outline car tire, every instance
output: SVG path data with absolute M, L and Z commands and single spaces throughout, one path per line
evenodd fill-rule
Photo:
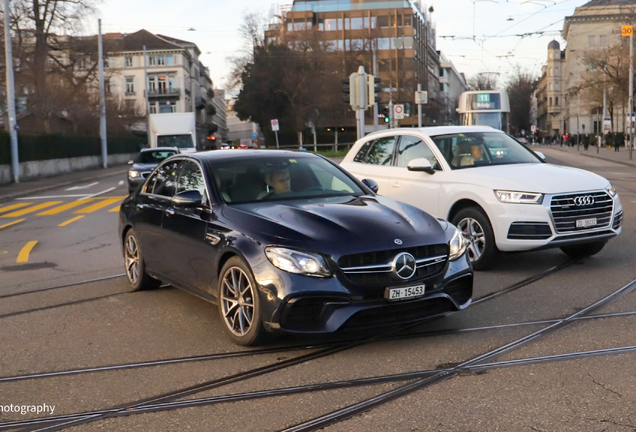
M 247 346 L 257 345 L 265 337 L 265 330 L 261 320 L 260 305 L 256 282 L 248 265 L 242 258 L 236 256 L 229 259 L 222 268 L 219 279 L 218 296 L 218 309 L 221 320 L 225 329 L 234 342 L 240 345 Z
M 461 210 L 454 216 L 452 222 L 464 235 L 468 242 L 468 247 L 466 251 L 468 259 L 472 264 L 474 270 L 486 270 L 491 268 L 494 264 L 496 256 L 498 252 L 495 242 L 494 234 L 489 220 L 485 213 L 479 208 L 475 207 L 469 207 Z
M 124 254 L 126 274 L 133 291 L 146 290 L 158 288 L 162 282 L 147 274 L 145 270 L 145 264 L 143 258 L 139 240 L 134 230 L 130 229 L 126 234 L 124 241 Z
M 570 257 L 575 259 L 582 258 L 590 257 L 600 252 L 604 247 L 607 241 L 600 241 L 596 242 L 577 245 L 560 247 L 564 253 Z

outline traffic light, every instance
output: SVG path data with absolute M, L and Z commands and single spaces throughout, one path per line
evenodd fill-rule
M 384 119 L 384 123 L 388 124 L 390 121 L 389 111 L 388 107 L 385 107 L 383 110 Z
M 378 85 L 381 83 L 381 79 L 373 76 L 374 75 L 367 75 L 368 87 L 368 101 L 367 105 L 371 106 L 376 103 L 380 102 L 380 96 L 377 94 L 383 91 Z
M 343 98 L 343 102 L 347 103 L 354 109 L 356 109 L 358 105 L 359 81 L 359 76 L 357 73 L 353 73 L 347 78 L 342 79 L 342 83 L 346 85 L 342 88 L 342 92 L 348 95 L 347 97 Z

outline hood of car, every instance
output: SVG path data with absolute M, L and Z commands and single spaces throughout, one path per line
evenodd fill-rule
M 293 246 L 297 243 L 305 249 L 312 248 L 317 252 L 339 255 L 374 250 L 385 250 L 420 245 L 446 243 L 446 236 L 440 223 L 433 217 L 411 206 L 381 196 L 369 196 L 355 197 L 344 197 L 257 203 L 228 206 L 224 209 L 224 216 L 238 224 L 237 229 L 269 243 Z
M 604 189 L 610 181 L 593 173 L 580 169 L 544 163 L 534 164 L 517 164 L 468 168 L 453 171 L 454 180 L 479 185 L 496 190 L 507 190 L 544 193 L 564 193 Z

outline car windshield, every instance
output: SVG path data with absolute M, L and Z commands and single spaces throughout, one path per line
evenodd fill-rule
M 215 163 L 213 167 L 213 174 L 216 185 L 224 201 L 229 204 L 240 204 L 258 202 L 273 202 L 294 199 L 310 199 L 328 197 L 354 195 L 361 195 L 365 193 L 352 178 L 328 161 L 316 156 L 299 155 L 298 157 L 290 156 L 247 158 Z
M 159 135 L 157 138 L 157 147 L 165 147 L 188 148 L 193 148 L 194 146 L 193 139 L 191 134 L 186 134 L 182 135 Z
M 147 164 L 158 164 L 169 157 L 177 154 L 176 151 L 168 151 L 164 150 L 162 151 L 151 151 L 141 152 L 135 159 L 134 163 Z
M 431 137 L 453 170 L 458 169 L 497 165 L 535 163 L 542 163 L 538 156 L 529 149 L 504 133 L 494 132 L 472 132 L 435 136 Z

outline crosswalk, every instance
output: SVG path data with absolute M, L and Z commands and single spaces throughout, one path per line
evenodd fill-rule
M 66 202 L 58 200 L 54 200 L 36 203 L 32 202 L 8 203 L 4 205 L 0 205 L 0 230 L 24 222 L 28 217 L 53 216 L 67 214 L 76 216 L 69 220 L 58 226 L 65 226 L 90 214 L 100 211 L 113 213 L 118 212 L 122 202 L 125 197 L 121 196 L 115 197 L 102 197 L 88 198 L 70 202 Z M 19 219 L 11 221 L 6 219 Z

